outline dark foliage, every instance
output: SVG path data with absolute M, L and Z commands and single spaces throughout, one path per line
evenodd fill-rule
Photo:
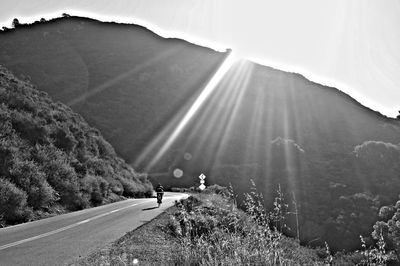
M 18 19 L 16 18 L 14 18 L 12 22 L 12 26 L 15 28 L 21 25 Z
M 389 249 L 394 249 L 398 258 L 400 258 L 400 200 L 395 203 L 396 204 L 381 207 L 379 214 L 380 219 L 376 222 L 374 226 L 374 230 L 372 236 L 377 242 L 382 235 Z
M 78 115 L 74 113 L 65 105 L 58 103 L 53 103 L 46 93 L 40 92 L 33 88 L 30 84 L 17 79 L 4 68 L 0 66 L 0 225 L 14 224 L 32 219 L 39 213 L 52 213 L 54 207 L 76 210 L 109 202 L 118 199 L 121 195 L 129 197 L 139 197 L 151 195 L 152 187 L 145 175 L 136 173 L 133 169 L 117 156 L 112 147 L 100 134 L 96 129 L 92 128 Z
M 4 179 L 0 179 L 0 224 L 4 226 L 6 221 L 11 222 L 15 222 L 26 221 L 29 215 L 30 210 L 27 206 L 27 196 L 25 192 L 9 181 Z

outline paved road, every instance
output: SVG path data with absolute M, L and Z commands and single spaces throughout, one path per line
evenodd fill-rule
M 158 215 L 167 208 L 173 205 L 174 201 L 180 198 L 186 197 L 186 194 L 178 193 L 170 193 L 166 192 L 164 196 L 162 207 L 157 208 L 156 198 L 148 199 L 131 199 L 115 203 L 32 222 L 6 228 L 0 229 L 0 266 L 13 265 L 61 265 L 72 262 L 81 256 L 85 256 L 97 249 L 103 247 L 119 238 L 128 232 L 147 222 Z

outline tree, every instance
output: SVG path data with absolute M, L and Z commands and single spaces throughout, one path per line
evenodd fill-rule
M 14 18 L 12 22 L 13 29 L 14 28 L 15 28 L 19 26 L 20 24 L 19 20 L 16 18 Z
M 398 111 L 399 113 L 399 115 L 397 115 L 397 119 L 399 119 L 400 121 L 400 110 Z
M 70 17 L 70 15 L 66 13 L 62 13 L 62 17 Z
M 41 18 L 40 21 L 40 22 L 44 23 L 42 22 L 46 22 L 46 19 L 45 18 Z
M 383 221 L 377 221 L 373 227 L 374 229 L 372 236 L 374 239 L 378 240 L 381 234 L 382 234 L 384 238 L 386 243 L 388 243 L 389 247 L 395 250 L 397 256 L 400 256 L 400 200 L 393 205 L 389 206 L 383 206 L 380 211 L 380 215 Z

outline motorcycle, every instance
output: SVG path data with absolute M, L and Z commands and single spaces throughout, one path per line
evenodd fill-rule
M 157 195 L 157 200 L 158 206 L 159 208 L 162 202 L 163 194 L 163 193 L 158 192 Z

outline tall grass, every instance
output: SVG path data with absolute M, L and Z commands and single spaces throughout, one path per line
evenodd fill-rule
M 280 229 L 284 227 L 283 211 L 286 205 L 283 201 L 282 193 L 278 189 L 278 194 L 275 200 L 274 208 L 269 214 L 265 210 L 262 196 L 255 188 L 245 195 L 245 212 L 238 209 L 235 203 L 232 190 L 225 191 L 225 193 L 215 194 L 202 193 L 193 195 L 187 199 L 176 203 L 178 210 L 170 219 L 168 226 L 173 234 L 181 240 L 181 247 L 173 257 L 173 264 L 180 265 L 321 265 L 325 264 L 314 253 L 301 247 L 298 243 L 283 236 Z

